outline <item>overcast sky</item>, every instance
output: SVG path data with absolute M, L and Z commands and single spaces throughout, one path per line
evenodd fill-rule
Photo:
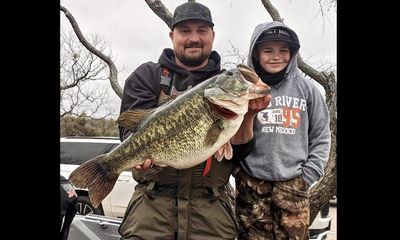
M 118 69 L 125 69 L 117 76 L 122 87 L 129 74 L 142 63 L 148 61 L 157 61 L 163 48 L 172 47 L 168 34 L 170 30 L 166 24 L 150 9 L 144 0 L 61 0 L 60 3 L 70 11 L 78 23 L 83 34 L 87 36 L 92 33 L 97 33 L 108 42 L 116 58 L 115 63 Z M 332 7 L 329 11 L 325 11 L 325 24 L 321 16 L 318 0 L 271 0 L 272 4 L 277 8 L 285 23 L 298 34 L 300 41 L 300 54 L 310 64 L 325 60 L 336 65 L 336 10 Z M 243 54 L 247 53 L 251 35 L 256 25 L 263 22 L 272 20 L 260 0 L 197 0 L 201 3 L 209 7 L 212 13 L 215 33 L 214 50 L 218 51 L 222 56 L 227 56 L 231 49 L 229 41 Z M 184 0 L 161 0 L 172 14 L 175 7 L 185 2 Z M 63 28 L 69 31 L 71 28 L 67 19 L 64 14 L 60 11 L 60 22 Z

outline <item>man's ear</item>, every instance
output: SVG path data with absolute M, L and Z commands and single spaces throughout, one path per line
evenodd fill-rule
M 173 39 L 173 30 L 169 32 L 169 36 L 172 41 Z

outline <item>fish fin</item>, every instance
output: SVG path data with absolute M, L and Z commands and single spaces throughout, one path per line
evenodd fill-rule
M 134 109 L 125 111 L 121 113 L 116 122 L 121 126 L 130 130 L 134 132 L 137 126 L 149 115 L 158 108 L 141 109 L 137 108 L 139 109 Z M 158 105 L 159 106 L 163 105 L 173 100 L 178 96 L 170 96 L 163 93 L 161 93 L 159 98 Z
M 150 114 L 151 114 L 151 112 L 155 110 L 155 108 L 151 108 L 149 109 L 136 109 L 128 110 L 124 112 L 121 113 L 116 122 L 121 126 L 131 131 L 135 131 L 136 127 L 142 122 L 144 118 Z
M 225 159 L 229 160 L 232 159 L 233 155 L 233 150 L 232 146 L 228 140 L 228 142 L 224 144 L 225 148 L 224 147 L 225 151 L 224 155 Z
M 215 154 L 214 155 L 214 156 L 218 162 L 222 161 L 223 157 L 224 157 L 222 153 L 221 148 L 219 148 Z
M 106 154 L 102 154 L 84 163 L 77 168 L 71 173 L 69 177 L 69 181 L 76 187 L 81 188 L 87 188 L 89 193 L 89 197 L 92 204 L 96 208 L 99 206 L 101 202 L 112 190 L 119 176 L 108 171 L 102 166 L 101 162 L 104 158 Z
M 223 129 L 224 129 L 222 120 L 217 120 L 212 126 L 208 132 L 205 141 L 205 145 L 208 146 L 212 146 L 217 140 L 219 136 Z
M 224 158 L 228 160 L 230 160 L 233 156 L 233 150 L 231 145 L 229 141 L 228 142 L 221 146 L 217 151 L 214 156 L 219 162 Z

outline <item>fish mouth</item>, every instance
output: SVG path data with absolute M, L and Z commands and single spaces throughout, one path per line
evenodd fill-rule
M 216 104 L 210 102 L 210 105 L 213 112 L 218 115 L 221 116 L 226 119 L 233 119 L 237 117 L 239 115 L 234 112 L 226 108 L 220 106 Z
M 249 89 L 249 94 L 253 95 L 254 96 L 249 99 L 265 96 L 269 94 L 270 94 L 271 90 L 270 86 L 262 82 L 262 81 L 259 77 L 255 72 L 255 71 L 246 65 L 242 64 L 238 64 L 240 65 L 237 65 L 237 68 L 241 74 L 243 80 L 244 80 L 251 83 L 252 84 L 250 88 Z M 258 84 L 261 82 L 263 84 Z
M 267 85 L 257 85 L 253 84 L 249 89 L 249 94 L 256 96 L 254 98 L 265 96 L 271 93 L 271 88 Z
M 226 119 L 233 119 L 240 115 L 246 113 L 248 105 L 248 100 L 247 98 L 243 98 L 223 99 L 219 99 L 211 97 L 208 100 L 212 112 Z
M 244 79 L 254 84 L 260 80 L 259 76 L 255 73 L 255 71 L 246 65 L 244 64 L 241 64 L 237 65 L 237 68 L 240 72 Z

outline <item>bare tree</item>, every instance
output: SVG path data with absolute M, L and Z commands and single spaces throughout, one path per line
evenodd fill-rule
M 236 67 L 236 65 L 240 63 L 244 63 L 245 64 L 247 60 L 248 55 L 247 51 L 246 53 L 242 53 L 237 47 L 235 47 L 233 43 L 229 40 L 228 42 L 229 42 L 231 49 L 232 50 L 228 50 L 227 54 L 221 56 L 223 62 L 222 65 L 223 68 L 230 69 Z
M 94 81 L 103 81 L 108 79 L 106 72 L 107 66 L 104 62 L 89 51 L 81 44 L 77 40 L 74 33 L 65 33 L 62 29 L 60 43 L 60 116 L 63 117 L 69 115 L 79 116 L 84 111 L 87 117 L 94 118 L 104 118 L 109 116 L 113 113 L 109 101 L 108 87 L 100 83 L 94 85 Z M 90 37 L 93 46 L 104 52 L 106 48 L 106 42 L 96 35 Z
M 320 84 L 325 90 L 326 101 L 330 112 L 330 125 L 332 136 L 332 140 L 330 156 L 325 171 L 325 176 L 321 179 L 310 189 L 311 201 L 311 207 L 310 222 L 312 222 L 321 208 L 336 194 L 336 110 L 336 76 L 334 72 L 318 71 L 306 63 L 299 54 L 298 59 L 298 64 L 301 71 L 308 76 Z M 122 98 L 122 92 L 119 87 L 117 80 L 117 72 L 114 64 L 111 59 L 107 58 L 99 51 L 89 44 L 87 42 L 80 31 L 78 26 L 71 13 L 64 7 L 60 5 L 60 10 L 64 12 L 69 20 L 74 30 L 82 44 L 97 56 L 98 56 L 106 62 L 110 68 L 110 73 L 109 77 L 111 85 L 115 92 Z M 152 11 L 166 23 L 168 27 L 172 27 L 172 14 L 164 5 L 161 0 L 145 0 Z M 273 6 L 269 0 L 260 0 L 273 20 L 284 22 L 277 9 Z M 331 6 L 336 6 L 336 0 L 317 0 L 321 7 L 322 5 L 327 3 Z
M 64 12 L 65 15 L 68 19 L 76 35 L 81 43 L 92 53 L 98 57 L 106 63 L 109 67 L 109 77 L 108 77 L 112 88 L 117 95 L 122 99 L 122 89 L 118 82 L 118 72 L 113 60 L 112 61 L 111 57 L 106 55 L 91 44 L 89 43 L 83 35 L 79 27 L 79 26 L 71 13 L 64 7 L 60 5 L 60 10 Z
M 326 14 L 325 13 L 326 11 L 330 11 L 333 7 L 336 11 L 337 7 L 337 1 L 335 0 L 318 0 L 318 2 L 320 9 L 317 15 L 320 14 L 323 22 L 323 29 L 325 25 L 325 19 Z

